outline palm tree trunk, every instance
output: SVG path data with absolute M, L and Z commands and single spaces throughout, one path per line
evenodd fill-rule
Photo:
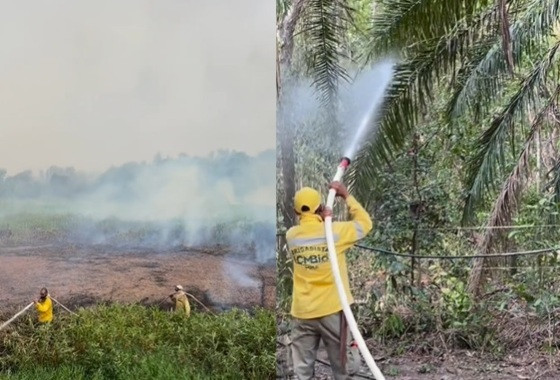
M 294 48 L 293 40 L 295 28 L 303 10 L 304 6 L 306 0 L 295 0 L 287 14 L 279 27 L 280 51 L 279 63 L 281 67 L 290 67 Z
M 514 67 L 512 45 L 510 30 L 509 17 L 507 9 L 507 0 L 498 0 L 498 4 L 500 11 L 501 30 L 502 38 L 502 46 L 507 67 L 510 74 L 513 78 L 514 72 Z
M 413 184 L 417 199 L 416 204 L 418 205 L 416 211 L 413 215 L 414 229 L 412 240 L 412 255 L 416 255 L 418 248 L 418 227 L 423 209 L 423 200 L 420 191 L 419 176 L 418 178 L 419 168 L 418 158 L 419 150 L 419 138 L 420 138 L 415 125 L 413 132 L 413 152 L 412 156 L 413 166 Z M 414 274 L 416 263 L 415 258 L 411 258 L 411 286 L 414 286 Z M 418 270 L 420 274 L 420 260 L 418 263 Z
M 293 142 L 295 137 L 291 126 L 284 125 L 280 127 L 277 133 L 278 137 L 280 140 L 280 164 L 283 193 L 283 199 L 280 200 L 280 207 L 284 223 L 284 227 L 287 229 L 295 224 L 295 215 L 292 207 L 291 207 L 295 193 L 295 159 Z
M 295 193 L 295 179 L 294 136 L 293 129 L 288 125 L 284 125 L 285 121 L 277 117 L 277 137 L 280 142 L 280 163 L 279 167 L 282 180 L 283 197 L 280 201 L 280 208 L 284 223 L 285 228 L 291 227 L 295 222 L 293 210 L 290 206 Z M 299 19 L 304 8 L 305 0 L 295 0 L 290 9 L 278 27 L 278 36 L 277 67 L 277 108 L 281 111 L 282 103 L 282 81 L 281 70 L 288 73 L 293 53 L 294 45 L 293 39 L 296 26 Z
M 484 258 L 478 258 L 474 259 L 471 270 L 468 280 L 468 291 L 472 296 L 476 298 L 478 296 L 480 287 L 484 263 Z

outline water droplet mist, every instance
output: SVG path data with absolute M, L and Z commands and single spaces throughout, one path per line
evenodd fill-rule
M 342 118 L 346 134 L 353 136 L 344 151 L 344 156 L 353 159 L 366 137 L 368 132 L 377 132 L 371 129 L 377 126 L 376 121 L 379 116 L 381 106 L 383 103 L 386 91 L 392 79 L 393 73 L 394 61 L 387 60 L 378 63 L 373 66 L 371 70 L 361 73 L 351 85 L 341 90 L 341 99 L 345 106 L 342 112 Z

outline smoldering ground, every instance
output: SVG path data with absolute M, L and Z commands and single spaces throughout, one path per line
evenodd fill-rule
M 29 171 L 7 176 L 6 171 L 0 170 L 0 244 L 5 246 L 38 243 L 66 243 L 86 245 L 107 245 L 117 248 L 144 248 L 165 250 L 170 248 L 221 245 L 229 247 L 229 254 L 248 256 L 260 263 L 271 262 L 275 256 L 275 174 L 274 169 L 275 151 L 269 150 L 252 157 L 244 153 L 226 151 L 217 152 L 205 157 L 180 156 L 176 158 L 157 157 L 151 162 L 134 162 L 111 168 L 98 175 L 85 174 L 76 169 L 52 167 L 36 175 Z

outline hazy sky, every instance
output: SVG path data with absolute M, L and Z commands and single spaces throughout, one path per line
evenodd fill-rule
M 158 152 L 166 157 L 180 154 L 205 155 L 218 149 L 231 149 L 253 154 L 275 146 L 275 2 L 259 0 L 204 0 L 92 0 L 88 1 L 58 0 L 27 2 L 0 0 L 0 55 L 0 166 L 12 174 L 27 169 L 45 169 L 52 165 L 73 166 L 80 170 L 97 171 L 129 161 L 151 160 Z

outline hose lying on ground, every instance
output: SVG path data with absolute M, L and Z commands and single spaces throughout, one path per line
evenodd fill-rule
M 23 309 L 17 313 L 11 318 L 0 326 L 0 330 L 4 329 L 7 326 L 34 305 L 34 302 L 32 302 L 29 304 Z

